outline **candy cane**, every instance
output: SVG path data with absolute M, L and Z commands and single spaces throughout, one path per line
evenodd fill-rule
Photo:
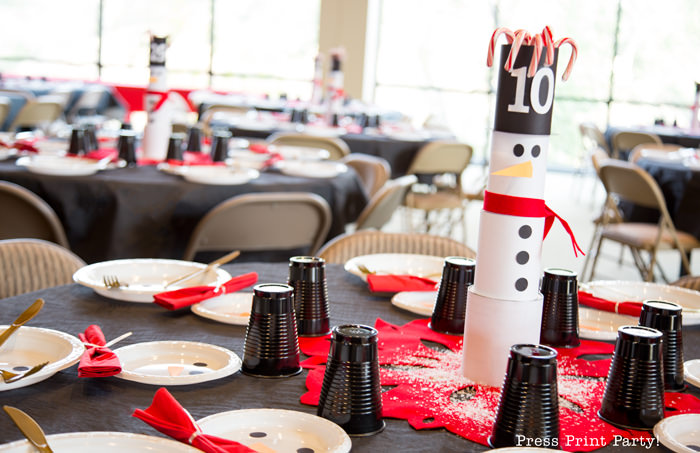
M 577 46 L 574 40 L 570 38 L 562 38 L 555 43 L 555 47 L 559 47 L 563 44 L 569 44 L 572 48 L 572 52 L 568 64 L 564 73 L 562 77 L 562 80 L 566 81 L 570 75 L 574 64 L 577 58 Z
M 511 49 L 506 62 L 504 69 L 509 72 L 512 70 L 515 61 L 519 52 L 521 46 L 525 41 L 529 41 L 529 34 L 524 30 L 518 30 L 513 34 L 515 34 L 515 38 L 512 44 Z M 524 43 L 527 45 L 527 42 Z
M 508 41 L 508 43 L 512 43 L 514 39 L 514 33 L 509 29 L 505 27 L 498 27 L 494 32 L 490 41 L 487 58 L 487 67 L 491 67 L 493 63 L 495 48 L 495 44 L 497 40 L 501 34 L 505 34 Z
M 533 37 L 532 42 L 534 49 L 529 68 L 527 76 L 530 77 L 534 77 L 538 67 L 543 48 L 543 40 L 542 35 L 538 34 Z
M 549 26 L 545 26 L 542 32 L 543 42 L 546 49 L 546 55 L 545 64 L 550 67 L 554 61 L 554 49 L 555 49 L 553 41 L 553 37 L 552 32 Z

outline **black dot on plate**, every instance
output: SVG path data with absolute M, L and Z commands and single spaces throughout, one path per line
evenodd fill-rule
M 203 374 L 203 372 L 198 370 L 191 370 L 190 372 L 189 370 L 189 375 L 196 375 Z
M 192 364 L 195 366 L 202 367 L 206 367 L 207 365 L 207 363 L 201 362 L 197 362 Z
M 267 433 L 263 432 L 252 432 L 248 435 L 251 437 L 256 438 L 262 438 L 267 436 Z
M 531 152 L 532 156 L 536 158 L 537 157 L 540 155 L 541 151 L 541 149 L 539 145 L 535 145 L 532 149 Z
M 519 229 L 518 233 L 521 238 L 526 239 L 530 237 L 532 233 L 532 229 L 529 225 L 524 225 Z
M 314 450 L 310 448 L 304 447 L 296 450 L 297 453 L 315 453 L 315 450 Z
M 514 146 L 513 151 L 514 155 L 517 157 L 519 157 L 523 155 L 524 153 L 524 149 L 523 145 L 519 144 L 518 144 Z
M 13 366 L 13 371 L 17 371 L 19 372 L 26 371 L 30 368 L 27 366 L 15 366 L 14 368 Z
M 515 285 L 516 290 L 520 291 L 521 292 L 526 290 L 528 285 L 527 279 L 523 278 L 518 278 L 520 279 L 516 280 Z
M 529 256 L 528 252 L 524 251 L 520 251 L 522 252 L 517 253 L 516 258 L 517 263 L 520 264 L 526 264 L 529 260 Z

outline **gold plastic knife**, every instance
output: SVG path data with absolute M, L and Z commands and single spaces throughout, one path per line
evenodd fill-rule
M 47 440 L 43 431 L 36 421 L 26 413 L 14 407 L 5 405 L 3 408 L 30 443 L 36 447 L 41 453 L 53 453 L 53 450 L 49 446 Z

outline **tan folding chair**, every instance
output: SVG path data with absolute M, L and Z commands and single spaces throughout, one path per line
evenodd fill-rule
M 381 190 L 371 198 L 368 204 L 359 215 L 355 225 L 355 230 L 368 229 L 375 229 L 380 230 L 392 217 L 395 212 L 402 204 L 406 194 L 413 184 L 417 182 L 417 177 L 414 175 L 406 175 L 404 176 L 387 182 Z
M 614 133 L 611 139 L 612 148 L 612 152 L 611 156 L 616 159 L 620 159 L 624 157 L 625 153 L 629 153 L 636 146 L 640 144 L 646 144 L 650 143 L 657 144 L 661 144 L 662 142 L 658 135 L 651 133 L 628 131 L 619 131 Z
M 208 136 L 211 136 L 213 132 L 211 125 L 212 121 L 224 119 L 241 118 L 247 115 L 249 111 L 256 109 L 246 106 L 239 106 L 223 104 L 211 104 L 201 114 L 198 124 L 204 134 Z
M 452 256 L 460 256 L 470 258 L 475 258 L 476 254 L 473 250 L 464 244 L 450 238 L 420 233 L 390 233 L 373 230 L 364 230 L 337 236 L 324 245 L 319 251 L 317 255 L 325 259 L 327 263 L 344 263 L 354 257 L 368 254 L 387 253 L 396 253 L 419 254 L 443 257 Z
M 5 181 L 0 181 L 0 212 L 4 212 L 3 219 L 0 223 L 0 239 L 29 238 L 42 239 L 56 243 L 66 248 L 70 248 L 64 229 L 55 211 L 41 198 L 29 190 L 16 184 Z
M 0 96 L 0 126 L 2 126 L 7 118 L 8 113 L 9 114 L 11 106 L 10 100 L 8 98 Z
M 80 268 L 86 265 L 84 261 L 69 250 L 54 243 L 37 239 L 13 239 L 9 240 L 0 240 L 0 274 L 3 278 L 0 282 L 0 299 L 55 286 L 73 283 L 72 275 Z
M 289 250 L 304 248 L 306 254 L 314 254 L 325 240 L 331 224 L 331 211 L 327 202 L 321 197 L 313 193 L 297 192 L 282 193 L 278 192 L 252 193 L 233 197 L 220 203 L 209 211 L 198 223 L 188 243 L 183 259 L 192 260 L 197 252 L 206 252 L 238 250 L 245 252 Z
M 374 196 L 384 185 L 389 179 L 391 175 L 391 169 L 387 160 L 376 156 L 360 153 L 351 153 L 340 160 L 345 164 L 353 168 L 360 178 L 367 193 L 370 198 Z
M 627 246 L 631 249 L 635 264 L 645 281 L 655 281 L 654 266 L 658 266 L 663 280 L 668 281 L 656 259 L 658 251 L 662 249 L 674 249 L 680 252 L 683 267 L 686 273 L 690 273 L 689 261 L 686 253 L 700 246 L 700 241 L 688 233 L 676 230 L 667 208 L 662 192 L 653 177 L 639 167 L 629 162 L 610 159 L 600 164 L 600 178 L 607 192 L 607 201 L 617 206 L 620 201 L 627 201 L 643 207 L 657 209 L 661 215 L 657 224 L 619 221 L 604 212 L 595 246 L 589 252 L 593 261 L 588 280 L 592 279 L 603 240 L 610 240 Z M 648 261 L 643 260 L 642 251 L 648 255 Z
M 38 99 L 27 102 L 20 110 L 10 126 L 9 130 L 13 132 L 20 127 L 26 127 L 36 129 L 46 130 L 50 124 L 59 119 L 63 113 L 63 107 L 60 101 L 46 96 L 42 99 Z
M 267 144 L 285 145 L 290 146 L 309 147 L 325 149 L 330 153 L 329 159 L 334 160 L 340 160 L 349 154 L 350 150 L 346 142 L 339 138 L 335 137 L 331 137 L 317 136 L 309 134 L 285 132 L 279 132 L 273 134 L 266 139 Z
M 406 173 L 415 175 L 431 177 L 431 182 L 426 184 L 415 184 L 404 200 L 407 208 L 408 222 L 410 231 L 418 230 L 422 232 L 448 236 L 452 236 L 455 226 L 463 222 L 462 233 L 462 241 L 466 243 L 465 195 L 463 191 L 461 178 L 472 157 L 473 149 L 470 145 L 452 141 L 433 141 L 421 147 L 414 157 Z M 421 219 L 417 229 L 414 220 L 414 211 L 420 211 Z
M 603 133 L 594 123 L 588 122 L 583 123 L 579 124 L 579 129 L 584 148 L 584 150 L 590 155 L 594 149 L 599 148 L 603 150 L 610 157 L 611 152 Z
M 686 275 L 671 283 L 671 285 L 693 290 L 700 291 L 700 276 Z
M 628 161 L 634 163 L 641 158 L 648 154 L 668 153 L 677 151 L 682 148 L 680 145 L 672 144 L 667 144 L 663 143 L 659 144 L 655 143 L 644 143 L 635 146 L 631 151 L 628 157 Z

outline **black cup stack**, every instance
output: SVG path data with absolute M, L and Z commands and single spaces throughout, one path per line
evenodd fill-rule
M 662 350 L 664 383 L 665 391 L 677 392 L 685 390 L 687 386 L 684 382 L 684 366 L 682 332 L 682 307 L 676 303 L 658 300 L 648 300 L 643 302 L 642 310 L 640 316 L 639 325 L 659 330 L 662 334 Z
M 200 128 L 196 126 L 191 126 L 188 132 L 188 136 L 186 148 L 187 151 L 196 152 L 201 152 L 202 149 L 201 144 L 201 132 Z
M 84 128 L 80 126 L 75 126 L 72 128 L 68 151 L 68 153 L 73 155 L 82 156 L 90 151 L 90 142 L 87 136 Z
M 475 260 L 467 258 L 454 256 L 446 258 L 444 262 L 442 276 L 429 326 L 433 331 L 450 334 L 462 335 L 464 331 L 468 287 L 473 284 L 475 272 Z
M 289 259 L 288 284 L 294 288 L 295 304 L 295 310 L 297 321 L 298 336 L 316 336 L 327 335 L 330 331 L 329 305 L 325 269 L 325 260 L 319 257 L 307 256 L 296 256 Z
M 540 288 L 543 298 L 543 307 L 540 343 L 555 347 L 575 347 L 580 345 L 578 310 L 578 296 L 577 273 L 568 270 L 555 268 L 547 268 L 544 272 Z
M 129 166 L 135 166 L 137 162 L 135 151 L 135 132 L 130 129 L 121 129 L 117 146 L 119 159 L 124 161 Z
M 224 162 L 228 157 L 228 149 L 229 141 L 232 136 L 231 132 L 227 130 L 216 130 L 213 134 L 211 148 L 211 158 L 213 162 Z

